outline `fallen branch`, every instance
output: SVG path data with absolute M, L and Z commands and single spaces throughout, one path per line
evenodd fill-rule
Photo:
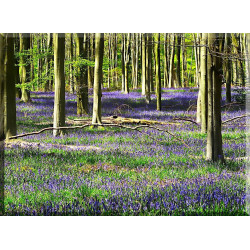
M 231 121 L 238 119 L 240 119 L 246 117 L 247 117 L 247 115 L 243 115 L 241 116 L 235 117 L 231 119 L 229 119 L 225 121 L 222 122 L 222 124 L 224 124 Z
M 172 122 L 168 122 L 152 120 L 138 119 L 121 117 L 119 116 L 112 116 L 108 117 L 104 117 L 102 118 L 102 122 L 106 124 L 132 124 L 151 125 L 157 125 L 155 124 L 164 125 L 179 125 L 178 123 Z M 85 120 L 81 119 L 77 119 L 71 120 L 68 119 L 66 120 L 73 124 L 76 123 L 82 123 L 87 124 L 92 122 L 92 120 L 90 119 Z
M 42 133 L 46 131 L 55 130 L 76 129 L 79 129 L 91 126 L 111 127 L 118 127 L 127 129 L 134 130 L 146 135 L 151 138 L 158 141 L 159 142 L 163 142 L 158 140 L 144 132 L 140 131 L 139 128 L 151 128 L 160 131 L 165 132 L 172 136 L 177 140 L 183 143 L 186 147 L 190 148 L 183 140 L 177 137 L 177 136 L 165 129 L 160 129 L 160 128 L 148 125 L 139 125 L 134 127 L 130 127 L 118 124 L 99 124 L 96 123 L 92 124 L 85 124 L 81 126 L 60 127 L 55 128 L 53 127 L 46 128 L 39 130 L 41 131 L 27 133 L 19 135 L 9 137 L 8 139 L 10 140 L 19 138 L 31 135 L 36 135 Z
M 190 119 L 184 118 L 174 118 L 171 120 L 183 120 L 189 122 L 191 122 L 198 126 L 199 126 L 201 125 L 196 122 Z
M 233 105 L 246 105 L 240 102 L 231 102 L 233 103 L 229 103 L 222 106 L 220 107 L 222 108 Z

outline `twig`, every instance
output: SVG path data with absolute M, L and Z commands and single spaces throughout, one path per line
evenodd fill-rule
M 227 120 L 222 122 L 222 124 L 224 124 L 233 120 L 240 119 L 248 116 L 246 115 L 242 115 L 244 116 L 233 117 L 235 118 L 229 119 Z
M 14 136 L 12 136 L 8 138 L 9 140 L 14 139 L 15 139 L 31 135 L 36 135 L 42 133 L 46 131 L 53 130 L 75 129 L 85 128 L 86 127 L 93 126 L 112 127 L 118 127 L 133 130 L 135 130 L 143 134 L 145 134 L 155 140 L 156 140 L 155 138 L 137 129 L 142 128 L 151 128 L 160 131 L 165 132 L 169 134 L 175 138 L 177 140 L 183 143 L 186 147 L 191 148 L 181 139 L 180 139 L 175 135 L 167 130 L 152 126 L 148 125 L 139 125 L 134 127 L 130 127 L 118 124 L 99 124 L 95 123 L 93 124 L 85 124 L 81 126 L 60 127 L 55 128 L 53 127 L 45 128 L 41 130 L 36 132 L 32 132 Z M 162 141 L 157 140 L 157 141 L 162 142 Z

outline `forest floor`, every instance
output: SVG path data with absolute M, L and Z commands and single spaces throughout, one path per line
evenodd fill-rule
M 198 91 L 195 87 L 185 89 L 163 89 L 162 98 L 163 111 L 156 111 L 156 97 L 152 94 L 152 102 L 147 104 L 139 91 L 134 91 L 127 95 L 121 93 L 117 91 L 103 91 L 102 102 L 102 115 L 106 117 L 115 115 L 139 119 L 170 122 L 170 124 L 156 125 L 173 133 L 176 137 L 162 131 L 158 131 L 151 128 L 140 128 L 145 134 L 123 128 L 111 127 L 94 128 L 90 127 L 66 131 L 63 137 L 53 137 L 51 131 L 21 138 L 6 145 L 5 156 L 5 206 L 7 215 L 241 215 L 245 215 L 246 179 L 246 118 L 240 119 L 225 123 L 222 128 L 223 148 L 226 159 L 225 163 L 213 163 L 205 161 L 206 141 L 206 134 L 200 132 L 200 128 L 197 124 L 183 120 L 173 120 L 177 118 L 196 120 L 196 103 Z M 17 100 L 17 118 L 18 134 L 36 131 L 47 127 L 52 126 L 53 118 L 54 92 L 31 92 L 32 103 L 24 103 Z M 245 105 L 227 105 L 222 108 L 222 121 L 246 114 Z M 66 94 L 66 112 L 67 122 L 79 118 L 76 114 L 76 96 L 72 94 Z M 237 88 L 233 88 L 232 93 L 233 102 L 239 102 L 240 97 Z M 82 119 L 90 119 L 92 112 L 92 96 L 90 92 L 89 116 L 80 117 Z M 222 106 L 225 105 L 225 91 L 223 88 L 222 101 Z

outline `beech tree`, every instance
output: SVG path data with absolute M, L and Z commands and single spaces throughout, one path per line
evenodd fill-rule
M 65 49 L 65 34 L 58 34 L 54 33 L 53 37 L 54 47 L 54 71 L 55 87 L 54 108 L 54 115 L 53 126 L 54 128 L 64 126 L 65 124 L 65 80 L 64 71 Z M 53 130 L 53 135 L 55 136 L 62 135 L 62 131 L 58 130 Z
M 22 86 L 21 88 L 22 94 L 21 100 L 24 102 L 29 102 L 30 100 L 30 92 L 27 86 L 27 83 L 29 83 L 30 77 L 30 67 L 28 64 L 28 57 L 27 53 L 30 47 L 30 34 L 28 33 L 20 33 L 19 40 L 20 38 L 20 53 L 21 51 L 20 60 L 20 70 L 19 68 L 20 79 Z
M 15 82 L 14 49 L 14 38 L 12 33 L 7 33 L 6 36 L 5 42 L 6 48 L 5 60 L 4 65 L 5 63 L 4 86 L 4 109 L 5 107 L 4 114 L 4 130 L 5 138 L 16 135 L 16 103 L 15 86 Z
M 4 138 L 5 140 L 4 131 L 4 95 L 5 75 L 5 67 L 4 63 L 5 59 L 5 54 L 6 48 L 5 35 L 1 33 L 0 34 L 0 216 L 5 214 L 4 213 Z
M 102 33 L 96 33 L 95 38 L 95 61 L 94 80 L 94 84 L 93 103 L 93 110 L 92 123 L 94 124 L 96 123 L 101 124 L 101 89 L 102 73 L 103 75 L 102 68 L 103 63 L 104 45 L 104 34 Z
M 209 51 L 207 57 L 207 71 L 208 93 L 208 111 L 207 134 L 207 145 L 206 158 L 207 160 L 216 161 L 221 160 L 222 162 L 224 157 L 223 154 L 222 145 L 221 122 L 221 91 L 222 83 L 221 70 L 222 66 L 221 61 L 216 52 L 222 52 L 219 49 L 219 38 L 218 34 L 212 33 L 208 33 L 208 49 Z
M 155 58 L 155 80 L 156 88 L 157 106 L 157 110 L 161 111 L 161 79 L 160 62 L 160 45 L 159 47 L 160 39 L 160 34 L 158 33 L 159 34 L 155 34 L 155 46 L 154 50 Z
M 170 63 L 169 74 L 169 80 L 168 82 L 169 86 L 168 86 L 169 88 L 174 87 L 174 64 L 175 48 L 175 43 L 176 37 L 173 33 L 171 36 L 172 37 L 172 41 L 171 48 L 172 46 L 171 53 Z
M 81 116 L 81 115 L 89 113 L 88 112 L 88 84 L 87 65 L 84 65 L 82 59 L 87 59 L 87 52 L 86 47 L 83 47 L 84 38 L 83 34 L 78 33 L 75 35 L 76 47 L 76 57 L 78 61 L 79 65 L 77 65 L 76 78 L 76 85 L 77 105 L 77 114 Z

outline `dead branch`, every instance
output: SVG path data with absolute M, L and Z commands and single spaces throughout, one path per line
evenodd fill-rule
M 181 120 L 189 122 L 191 122 L 196 125 L 199 126 L 200 126 L 200 124 L 190 119 L 184 118 L 174 118 L 171 120 Z
M 169 131 L 165 129 L 161 129 L 157 127 L 148 125 L 139 125 L 134 127 L 130 127 L 118 124 L 101 124 L 93 123 L 95 124 L 90 123 L 89 124 L 85 124 L 81 126 L 60 127 L 55 128 L 53 127 L 46 128 L 39 130 L 41 131 L 27 133 L 19 135 L 9 137 L 8 139 L 10 140 L 19 138 L 31 135 L 36 135 L 42 133 L 46 131 L 55 130 L 62 130 L 75 129 L 79 129 L 92 126 L 111 127 L 118 127 L 132 130 L 137 131 L 143 134 L 145 134 L 155 140 L 156 140 L 155 138 L 151 136 L 146 133 L 139 130 L 141 128 L 149 128 L 157 130 L 163 132 L 165 132 L 172 136 L 177 140 L 184 144 L 186 147 L 190 148 L 183 140 L 179 138 L 175 135 Z M 158 140 L 157 140 L 158 142 L 163 142 Z
M 220 107 L 223 108 L 224 108 L 228 106 L 235 105 L 246 105 L 240 102 L 233 102 L 231 103 L 226 104 Z
M 231 121 L 238 119 L 240 119 L 246 117 L 247 117 L 247 115 L 243 115 L 241 116 L 235 117 L 231 119 L 229 119 L 225 121 L 222 122 L 222 124 L 224 124 Z
M 119 116 L 112 116 L 108 117 L 104 117 L 102 118 L 102 122 L 106 124 L 134 124 L 149 125 L 153 125 L 157 124 L 162 125 L 179 125 L 178 123 L 174 122 L 168 122 L 152 120 L 138 119 L 121 117 Z M 91 119 L 85 120 L 81 119 L 77 119 L 71 120 L 67 119 L 68 122 L 69 120 L 71 124 L 78 123 L 84 124 L 91 123 L 92 120 Z

